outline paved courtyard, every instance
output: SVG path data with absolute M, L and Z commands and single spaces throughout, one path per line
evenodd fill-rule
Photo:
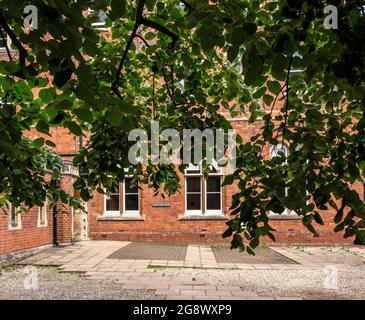
M 107 282 L 114 291 L 109 297 L 111 299 L 218 299 L 224 300 L 273 299 L 365 299 L 365 249 L 350 247 L 260 247 L 255 257 L 236 251 L 232 251 L 225 246 L 203 245 L 183 245 L 144 243 L 135 243 L 116 241 L 84 241 L 71 246 L 49 248 L 18 263 L 22 265 L 53 266 L 59 268 L 52 272 L 66 274 L 70 277 L 77 275 L 81 287 L 85 285 L 83 280 L 89 284 L 91 294 L 79 298 L 94 298 L 91 293 L 96 283 L 102 288 Z M 10 289 L 9 280 L 10 272 L 0 277 L 0 287 L 3 292 L 2 298 L 6 298 L 5 292 L 14 292 L 14 288 Z M 69 299 L 73 297 L 71 285 L 68 289 Z M 41 277 L 45 273 L 49 276 L 45 269 L 40 268 Z M 62 293 L 62 284 L 58 284 L 59 290 Z M 109 298 L 107 294 L 100 297 Z

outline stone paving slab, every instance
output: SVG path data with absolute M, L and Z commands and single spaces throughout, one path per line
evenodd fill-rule
M 229 246 L 221 245 L 212 246 L 212 250 L 218 264 L 220 266 L 228 268 L 235 268 L 238 266 L 235 264 L 267 264 L 296 264 L 296 262 L 277 252 L 269 248 L 255 248 L 255 256 L 250 255 L 246 252 L 241 252 L 238 250 L 231 250 Z
M 187 249 L 187 245 L 170 244 L 154 243 L 131 243 L 126 246 L 114 252 L 108 256 L 108 259 L 129 259 L 144 260 L 148 259 L 153 260 L 157 260 L 156 264 L 165 263 L 161 260 L 166 260 L 166 266 L 168 262 L 167 260 L 178 261 L 184 261 L 186 254 Z
M 338 266 L 352 265 L 355 266 L 361 265 L 365 265 L 365 261 L 364 257 L 357 255 L 343 247 L 320 247 L 302 246 L 290 247 L 284 246 L 286 247 L 272 247 L 273 250 L 277 252 L 306 266 L 315 266 L 330 264 L 335 264 Z
M 223 253 L 217 254 L 217 249 L 223 246 L 158 244 L 154 243 L 146 244 L 115 241 L 85 241 L 74 246 L 46 249 L 40 253 L 28 258 L 19 263 L 35 264 L 42 263 L 49 265 L 59 265 L 62 272 L 82 272 L 91 280 L 99 280 L 112 281 L 122 284 L 124 288 L 132 290 L 148 289 L 153 290 L 162 299 L 211 300 L 280 300 L 299 299 L 291 297 L 277 297 L 259 296 L 257 292 L 245 291 L 240 286 L 210 285 L 208 281 L 195 281 L 194 272 L 188 275 L 167 275 L 163 273 L 164 268 L 179 268 L 192 265 L 202 268 L 220 269 L 263 270 L 293 270 L 322 268 L 330 263 L 334 263 L 336 266 L 363 265 L 365 261 L 364 256 L 357 256 L 340 248 L 301 248 L 287 247 L 257 248 L 255 257 L 236 251 L 232 251 L 225 245 Z M 151 265 L 162 266 L 161 271 L 157 268 L 151 268 Z M 345 256 L 345 260 L 340 258 Z

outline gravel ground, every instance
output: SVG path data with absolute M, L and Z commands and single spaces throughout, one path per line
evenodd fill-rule
M 352 247 L 348 247 L 344 249 L 347 250 L 350 252 L 354 253 L 354 254 L 359 256 L 365 258 L 365 250 L 364 248 Z
M 260 296 L 281 297 L 300 297 L 306 299 L 365 299 L 365 267 L 353 267 L 351 268 L 337 268 L 338 280 L 338 289 L 325 289 L 324 282 L 326 277 L 325 270 L 311 269 L 299 270 L 216 270 L 170 268 L 157 271 L 166 275 L 181 276 L 190 276 L 196 281 L 202 281 L 210 285 L 225 286 L 239 286 L 245 291 L 256 291 Z M 37 267 L 38 273 L 38 289 L 25 289 L 24 282 L 29 274 L 24 267 L 17 266 L 4 269 L 0 275 L 0 299 L 53 299 L 60 300 L 84 299 L 148 300 L 159 299 L 163 297 L 154 295 L 154 290 L 124 290 L 121 285 L 112 281 L 87 279 L 82 273 L 66 273 L 60 272 L 54 267 Z
M 188 275 L 194 277 L 196 281 L 205 281 L 210 285 L 233 286 L 239 286 L 245 291 L 256 291 L 260 296 L 283 297 L 299 297 L 305 299 L 338 299 L 342 300 L 351 299 L 365 299 L 365 267 L 354 267 L 350 268 L 337 268 L 338 279 L 337 284 L 338 289 L 325 289 L 324 284 L 326 276 L 325 270 L 311 270 L 309 269 L 303 270 L 221 270 L 185 269 L 166 269 L 162 272 L 168 275 Z
M 24 282 L 29 274 L 24 267 L 15 266 L 4 269 L 0 275 L 0 299 L 7 299 L 36 300 L 43 299 L 66 300 L 72 300 L 77 299 L 86 300 L 90 299 L 95 300 L 102 300 L 106 299 L 111 300 L 149 300 L 161 298 L 155 295 L 153 290 L 129 290 L 123 289 L 121 284 L 105 280 L 92 280 L 88 279 L 81 273 L 65 273 L 59 272 L 55 267 L 37 267 L 38 273 L 38 289 L 25 289 Z

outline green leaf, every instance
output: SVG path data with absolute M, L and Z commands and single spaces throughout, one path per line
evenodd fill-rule
M 49 103 L 54 100 L 56 96 L 56 92 L 55 88 L 48 88 L 40 90 L 39 95 L 39 96 L 44 103 Z
M 42 147 L 43 146 L 45 141 L 44 138 L 38 138 L 34 140 L 33 141 L 34 146 L 38 149 Z
M 288 65 L 288 61 L 286 57 L 283 55 L 276 55 L 273 61 L 272 66 L 272 74 L 274 78 L 280 81 L 284 81 L 285 80 L 287 76 L 287 72 L 284 70 L 286 69 Z
M 224 180 L 222 186 L 230 185 L 232 184 L 234 180 L 234 176 L 232 175 L 228 175 L 224 177 Z
M 27 101 L 32 101 L 33 99 L 33 94 L 29 86 L 24 81 L 20 80 L 18 81 L 17 81 L 15 89 L 16 89 L 17 93 L 21 96 L 22 100 Z
M 267 235 L 273 242 L 276 242 L 275 236 L 270 232 L 268 232 Z
M 231 43 L 235 46 L 239 47 L 245 40 L 246 36 L 246 32 L 245 28 L 240 27 L 235 29 L 234 29 L 231 34 Z
M 49 131 L 49 126 L 46 122 L 41 119 L 37 122 L 36 128 L 38 132 L 46 134 L 50 136 Z
M 68 122 L 67 125 L 67 127 L 71 133 L 77 136 L 81 136 L 82 135 L 82 131 L 80 126 L 74 122 Z
M 267 84 L 268 88 L 270 91 L 271 92 L 276 95 L 281 91 L 281 87 L 282 87 L 278 81 L 268 81 Z
M 153 40 L 156 36 L 156 34 L 152 32 L 147 32 L 145 36 L 144 35 L 145 40 Z
M 345 226 L 346 226 L 346 222 L 344 220 L 343 222 L 337 225 L 334 229 L 334 230 L 336 233 L 340 231 L 344 230 Z
M 239 52 L 239 48 L 236 46 L 230 46 L 227 52 L 227 57 L 230 62 L 233 62 L 237 57 Z
M 265 93 L 266 91 L 266 87 L 262 87 L 256 91 L 253 95 L 253 97 L 254 99 L 258 99 L 262 97 Z
M 136 114 L 137 108 L 130 103 L 124 102 L 120 105 L 120 107 L 122 114 L 127 115 L 132 115 Z
M 269 106 L 271 105 L 274 99 L 273 96 L 266 94 L 263 96 L 263 100 L 266 105 Z
M 252 249 L 256 249 L 254 248 L 258 247 L 259 243 L 259 238 L 257 237 L 253 237 L 249 244 L 249 245 Z
M 158 48 L 158 46 L 156 45 L 152 45 L 146 49 L 146 54 L 148 55 L 152 55 Z
M 336 214 L 335 218 L 334 216 L 334 221 L 335 223 L 339 223 L 342 220 L 344 212 L 344 208 L 340 208 Z
M 120 18 L 125 16 L 127 11 L 126 5 L 126 1 L 124 0 L 112 0 L 111 3 L 111 8 L 112 8 L 111 12 L 112 18 Z
M 56 144 L 53 142 L 49 140 L 46 140 L 45 144 L 46 142 L 46 146 L 47 145 L 51 147 L 52 147 L 56 148 Z
M 91 122 L 93 118 L 93 114 L 92 113 L 89 109 L 83 108 L 77 108 L 73 110 L 73 113 L 81 120 L 87 122 Z
M 253 256 L 255 256 L 255 253 L 253 249 L 251 249 L 248 245 L 246 248 L 247 253 Z
M 230 228 L 228 228 L 222 235 L 223 238 L 226 238 L 232 236 L 233 232 L 234 231 Z
M 53 81 L 56 86 L 60 88 L 64 86 L 70 79 L 72 74 L 72 70 L 71 68 L 67 68 L 69 69 L 59 71 L 55 76 Z
M 324 223 L 319 213 L 315 211 L 314 214 L 314 219 L 318 224 L 323 225 L 324 225 Z

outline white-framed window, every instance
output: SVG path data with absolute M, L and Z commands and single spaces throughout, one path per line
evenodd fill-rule
M 6 30 L 2 29 L 1 30 L 4 36 L 4 39 L 3 38 L 0 32 L 0 50 L 5 50 L 7 46 L 9 50 L 11 50 L 11 46 L 12 42 L 10 37 L 9 36 L 5 31 Z M 5 39 L 5 42 L 4 40 Z
M 108 195 L 105 195 L 104 200 L 104 215 L 110 215 L 114 216 L 116 215 L 120 215 L 120 188 L 118 187 L 114 187 L 109 193 Z
M 284 156 L 287 160 L 288 156 L 288 150 L 286 146 L 282 144 L 278 144 L 276 145 L 272 145 L 270 148 L 269 155 L 269 159 L 271 160 L 276 157 L 279 157 Z M 285 208 L 285 209 L 281 214 L 270 211 L 270 216 L 285 216 L 290 215 L 291 211 Z M 288 191 L 286 187 L 284 190 L 277 190 L 278 194 L 282 196 L 282 197 L 286 197 Z M 286 160 L 285 161 L 283 164 L 285 164 Z
M 132 217 L 136 217 L 140 216 L 140 189 L 132 183 L 133 177 L 125 177 L 124 182 L 119 185 L 112 190 L 108 194 L 104 196 L 104 216 L 117 216 Z
M 178 87 L 183 94 L 185 90 L 185 80 L 184 79 L 180 80 L 177 84 L 177 89 Z
M 185 170 L 185 215 L 223 215 L 223 209 L 222 182 L 223 170 L 217 165 L 211 165 L 211 171 L 206 179 L 204 178 L 201 165 L 191 165 Z
M 38 227 L 46 227 L 48 225 L 47 214 L 47 203 L 45 202 L 43 206 L 38 208 L 38 221 L 37 223 Z
M 124 183 L 122 184 L 123 186 L 123 215 L 126 216 L 138 216 L 140 213 L 140 191 L 138 187 L 132 184 L 132 178 L 130 177 L 126 177 Z
M 202 200 L 202 183 L 201 168 L 199 165 L 195 166 L 191 164 L 185 171 L 185 213 L 188 215 L 198 215 L 202 213 L 202 209 L 203 205 Z
M 6 208 L 7 206 L 8 220 L 8 229 L 11 230 L 16 230 L 21 229 L 21 215 L 17 207 L 15 207 L 12 203 L 8 202 L 7 201 Z
M 94 12 L 96 11 L 92 9 L 88 9 L 89 16 L 90 15 L 92 15 L 93 22 L 91 24 L 94 28 L 98 28 L 104 29 L 106 24 L 106 17 L 107 17 L 105 12 L 101 10 L 97 12 Z
M 207 215 L 211 214 L 214 215 L 221 214 L 223 213 L 222 206 L 222 176 L 220 175 L 209 175 L 207 179 L 205 179 L 205 214 Z
M 286 159 L 288 156 L 288 150 L 286 146 L 281 144 L 276 144 L 278 145 L 273 145 L 270 147 L 269 158 L 270 160 L 274 158 L 275 157 L 284 156 Z
M 294 68 L 292 67 L 290 70 L 290 76 L 297 76 L 303 73 L 303 70 L 302 69 Z M 297 51 L 293 54 L 293 58 L 296 59 L 303 60 L 303 56 Z
M 279 144 L 278 145 L 274 145 L 270 147 L 270 151 L 269 156 L 270 160 L 276 157 L 284 156 L 287 159 L 289 155 L 289 153 L 288 149 L 285 145 Z M 280 214 L 274 212 L 270 212 L 271 217 L 272 216 L 291 216 L 296 215 L 296 212 L 292 210 L 286 209 Z M 281 194 L 282 197 L 287 197 L 289 196 L 288 192 L 288 188 L 284 188 L 283 190 L 276 190 L 279 195 Z M 286 161 L 282 164 L 286 164 L 288 160 L 285 160 Z
M 74 166 L 72 162 L 70 161 L 64 161 L 64 165 L 62 169 L 62 173 L 64 174 L 68 174 L 72 175 L 77 176 L 79 175 L 78 168 Z

